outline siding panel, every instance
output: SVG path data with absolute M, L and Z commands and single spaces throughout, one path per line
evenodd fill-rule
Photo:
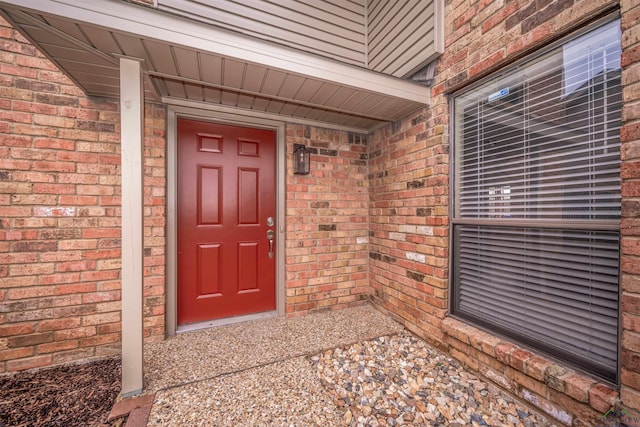
M 441 49 L 436 39 L 436 32 L 442 30 L 438 28 L 437 5 L 441 0 L 412 0 L 404 2 L 392 2 L 373 0 L 369 0 L 368 7 L 368 17 L 369 21 L 368 32 L 368 67 L 373 70 L 399 77 L 407 77 L 424 66 L 438 55 Z
M 365 29 L 364 0 L 352 1 L 322 0 L 284 0 L 278 1 L 256 0 L 232 1 L 196 0 L 158 0 L 158 9 L 206 22 L 255 37 L 364 67 L 365 49 Z

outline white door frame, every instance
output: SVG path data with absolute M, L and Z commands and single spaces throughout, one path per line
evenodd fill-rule
M 171 336 L 182 331 L 274 316 L 283 316 L 285 312 L 285 197 L 286 157 L 286 123 L 268 116 L 261 117 L 258 113 L 213 105 L 180 101 L 175 103 L 170 100 L 164 100 L 168 104 L 167 117 L 167 225 L 165 309 L 166 335 Z M 276 310 L 272 312 L 253 314 L 205 322 L 178 329 L 177 322 L 177 167 L 177 118 L 186 118 L 240 126 L 274 130 L 276 134 L 276 231 L 276 288 Z

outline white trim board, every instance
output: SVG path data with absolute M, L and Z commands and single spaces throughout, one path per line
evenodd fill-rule
M 143 223 L 143 189 L 144 97 L 142 83 L 142 71 L 140 61 L 128 58 L 120 58 L 120 75 L 121 95 L 120 99 L 121 119 L 121 144 L 122 216 L 121 220 L 122 240 L 121 256 L 122 260 L 121 279 L 122 367 L 122 395 L 125 397 L 139 394 L 143 388 L 143 285 L 144 275 L 143 242 L 144 238 Z

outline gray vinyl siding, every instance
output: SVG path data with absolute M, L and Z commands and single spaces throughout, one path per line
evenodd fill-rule
M 425 1 L 421 0 L 395 1 L 379 0 L 368 0 L 368 68 L 380 72 L 398 77 L 408 77 L 434 59 L 442 50 L 438 36 L 438 31 L 442 31 L 440 20 L 438 16 L 437 4 L 440 0 Z
M 236 0 L 158 0 L 158 9 L 206 22 L 254 37 L 338 60 L 342 62 L 365 67 L 365 0 Z
M 377 0 L 158 0 L 158 9 L 206 22 L 251 36 L 372 70 L 397 77 L 406 78 L 433 60 L 442 52 L 443 0 L 407 0 L 399 1 Z

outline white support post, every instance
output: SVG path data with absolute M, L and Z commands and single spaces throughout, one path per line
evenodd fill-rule
M 143 90 L 141 62 L 137 59 L 120 58 L 120 99 L 121 121 L 121 188 L 122 210 L 121 228 L 122 252 L 121 282 L 122 362 L 122 397 L 139 394 L 143 388 L 143 213 L 143 149 L 144 127 L 144 94 Z

